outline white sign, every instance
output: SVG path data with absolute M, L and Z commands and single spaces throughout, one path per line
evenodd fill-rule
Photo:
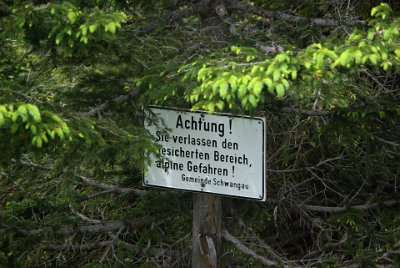
M 154 156 L 151 165 L 144 175 L 144 184 L 148 186 L 154 186 L 210 193 L 253 199 L 264 201 L 266 197 L 266 126 L 264 118 L 253 118 L 230 115 L 212 114 L 202 111 L 192 112 L 153 107 L 149 109 L 160 121 L 157 127 L 155 124 L 145 123 L 145 127 L 155 138 L 160 147 L 159 151 L 160 159 Z

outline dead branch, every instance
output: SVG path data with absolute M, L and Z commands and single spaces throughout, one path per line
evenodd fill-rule
M 24 166 L 28 166 L 43 170 L 50 170 L 52 169 L 48 166 L 38 164 L 34 163 L 33 162 L 29 160 L 30 161 L 21 160 L 17 161 L 16 159 L 11 159 L 11 162 L 16 163 L 18 163 Z
M 350 20 L 339 20 L 331 19 L 313 18 L 309 18 L 300 16 L 296 16 L 288 14 L 281 12 L 274 11 L 270 11 L 254 6 L 250 6 L 242 2 L 238 2 L 237 0 L 229 0 L 230 4 L 229 8 L 233 10 L 238 10 L 257 15 L 265 18 L 276 19 L 280 19 L 292 24 L 308 23 L 319 26 L 329 26 L 331 27 L 344 25 L 349 26 L 362 25 L 366 25 L 367 21 L 354 19 Z
M 88 178 L 82 175 L 74 173 L 76 174 L 74 175 L 81 179 L 82 182 L 87 185 L 90 186 L 100 189 L 104 190 L 104 191 L 97 194 L 92 195 L 90 198 L 91 198 L 104 194 L 108 193 L 123 194 L 133 194 L 136 196 L 140 196 L 147 192 L 146 191 L 137 189 L 120 187 L 118 186 L 107 184 L 102 182 L 98 182 L 94 180 Z M 14 159 L 12 159 L 12 162 L 22 164 L 20 165 L 28 166 L 44 170 L 51 170 L 51 167 L 34 163 L 31 161 L 25 161 L 23 160 L 17 161 Z
M 203 0 L 198 3 L 194 4 L 190 6 L 185 9 L 180 10 L 175 10 L 171 12 L 167 15 L 163 17 L 156 20 L 154 20 L 139 28 L 137 32 L 140 35 L 148 33 L 154 30 L 160 24 L 169 24 L 188 17 L 198 13 L 205 12 L 208 8 L 209 0 Z
M 298 205 L 302 208 L 311 211 L 317 212 L 332 213 L 336 213 L 345 211 L 349 209 L 362 210 L 360 211 L 367 210 L 378 207 L 380 205 L 388 206 L 392 206 L 399 203 L 399 201 L 395 200 L 390 200 L 380 203 L 375 203 L 359 205 L 355 205 L 346 207 L 333 207 L 314 205 L 308 205 L 304 204 Z
M 144 92 L 145 91 L 140 88 L 136 88 L 138 89 L 132 91 L 128 94 L 124 95 L 121 95 L 111 100 L 107 101 L 100 105 L 92 108 L 88 111 L 79 113 L 79 115 L 84 116 L 91 117 L 97 115 L 101 112 L 103 112 L 109 108 L 111 108 L 110 107 L 112 103 L 117 104 L 123 103 L 129 99 L 134 98 L 138 96 Z
M 283 47 L 279 45 L 275 45 L 267 46 L 259 43 L 255 45 L 258 49 L 266 54 L 269 54 L 280 53 L 284 51 Z
M 263 256 L 258 255 L 258 254 L 246 246 L 238 239 L 232 235 L 225 229 L 224 228 L 222 235 L 224 239 L 234 244 L 235 247 L 240 251 L 247 255 L 249 255 L 254 258 L 262 262 L 264 265 L 269 266 L 274 266 L 275 268 L 279 264 L 275 262 L 267 259 Z
M 64 236 L 76 234 L 89 233 L 96 233 L 109 232 L 127 229 L 139 229 L 149 225 L 154 222 L 155 218 L 150 216 L 146 216 L 140 219 L 120 220 L 103 222 L 98 224 L 85 225 L 76 227 L 66 226 L 61 226 L 54 230 L 50 227 L 41 228 L 37 229 L 29 229 L 15 228 L 7 226 L 2 224 L 3 228 L 0 232 L 1 233 L 14 230 L 16 232 L 25 236 L 37 236 L 42 235 L 46 233 L 53 233 L 59 236 Z
M 83 244 L 76 245 L 72 244 L 54 245 L 49 245 L 43 246 L 43 249 L 47 250 L 62 251 L 83 251 L 92 250 L 96 249 L 110 246 L 114 242 L 110 241 L 104 241 L 102 242 L 98 242 Z
M 286 107 L 284 107 L 281 109 L 276 111 L 278 112 L 290 114 L 297 114 L 309 116 L 328 116 L 334 113 L 334 111 L 330 111 L 318 110 L 311 111 L 302 109 L 298 109 Z
M 120 187 L 114 185 L 110 185 L 105 183 L 95 181 L 79 174 L 74 174 L 79 178 L 80 178 L 83 183 L 87 185 L 107 191 L 107 193 L 126 194 L 135 194 L 133 195 L 139 196 L 143 195 L 146 191 L 137 189 Z

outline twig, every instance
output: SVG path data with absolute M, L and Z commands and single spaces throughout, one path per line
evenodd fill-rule
M 79 233 L 93 233 L 110 232 L 122 229 L 135 229 L 144 227 L 149 225 L 154 222 L 155 218 L 150 216 L 146 216 L 139 219 L 134 219 L 122 221 L 121 220 L 102 222 L 98 224 L 87 225 L 79 226 L 75 228 L 68 226 L 60 226 L 58 229 L 54 230 L 52 228 L 48 227 L 36 229 L 30 229 L 14 228 L 15 232 L 19 233 L 26 236 L 38 236 L 47 233 L 52 233 L 52 232 L 56 235 L 62 236 L 71 235 Z M 8 230 L 13 229 L 12 227 L 7 227 Z
M 365 25 L 368 23 L 363 20 L 338 20 L 332 19 L 312 18 L 308 18 L 300 16 L 296 16 L 288 14 L 282 12 L 270 11 L 260 8 L 261 7 L 250 6 L 242 2 L 239 2 L 235 0 L 230 0 L 230 4 L 229 8 L 233 10 L 239 10 L 257 15 L 266 18 L 275 19 L 277 18 L 293 24 L 304 23 L 310 23 L 311 25 L 324 26 L 331 26 L 329 27 L 336 26 L 345 25 L 349 26 L 360 25 Z
M 109 246 L 114 242 L 106 241 L 102 241 L 104 242 L 97 242 L 85 244 L 77 245 L 68 244 L 60 245 L 48 245 L 42 247 L 46 250 L 63 251 L 83 251 L 92 250 Z
M 48 166 L 38 164 L 34 163 L 33 162 L 29 160 L 29 161 L 20 160 L 18 161 L 15 159 L 11 159 L 11 162 L 16 163 L 23 164 L 21 165 L 28 166 L 36 168 L 43 170 L 50 170 L 52 169 Z
M 111 244 L 107 247 L 100 260 L 100 263 L 102 263 L 105 259 L 110 249 L 113 247 L 114 243 L 119 236 L 123 229 L 122 227 L 121 229 L 119 229 L 117 233 L 114 235 L 112 237 L 111 241 L 109 241 L 110 243 Z
M 95 181 L 82 175 L 74 173 L 76 174 L 74 175 L 81 179 L 81 181 L 85 184 L 89 186 L 92 186 L 103 190 L 105 191 L 100 193 L 103 194 L 107 193 L 126 194 L 135 194 L 133 195 L 140 196 L 147 192 L 146 191 L 137 189 L 130 188 L 126 188 Z M 34 163 L 32 161 L 28 161 L 20 160 L 18 161 L 14 159 L 10 160 L 15 163 L 18 163 L 25 166 L 28 166 L 44 170 L 51 170 L 51 167 Z
M 283 107 L 282 109 L 276 111 L 290 114 L 298 114 L 310 116 L 326 116 L 330 115 L 334 113 L 333 111 L 329 111 L 319 110 L 312 111 L 300 109 L 291 108 L 287 107 Z
M 229 233 L 225 228 L 223 231 L 223 238 L 230 242 L 234 244 L 234 245 L 237 249 L 245 254 L 249 255 L 254 258 L 260 261 L 265 265 L 269 266 L 273 266 L 275 267 L 279 264 L 275 262 L 267 259 L 263 256 L 258 255 L 258 254 L 240 242 L 241 241 Z
M 115 98 L 110 101 L 107 101 L 98 106 L 92 108 L 88 111 L 79 113 L 79 115 L 83 116 L 87 116 L 89 117 L 97 115 L 101 112 L 102 112 L 106 110 L 110 107 L 112 103 L 118 104 L 123 102 L 131 98 L 134 98 L 138 96 L 144 92 L 145 91 L 140 88 L 136 88 L 138 89 L 134 90 L 128 94 L 124 95 L 121 95 Z

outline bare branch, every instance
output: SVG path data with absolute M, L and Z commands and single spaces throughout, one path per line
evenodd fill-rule
M 139 196 L 143 195 L 146 191 L 137 189 L 120 187 L 114 185 L 110 185 L 105 183 L 95 181 L 84 176 L 78 174 L 74 174 L 78 177 L 79 177 L 84 184 L 98 188 L 107 191 L 107 193 L 126 194 L 130 193 L 131 194 L 135 194 L 133 195 Z
M 102 112 L 106 110 L 110 107 L 112 103 L 119 104 L 124 102 L 129 99 L 134 98 L 138 96 L 144 92 L 141 88 L 137 88 L 139 89 L 134 90 L 128 94 L 124 95 L 121 95 L 111 100 L 112 101 L 107 101 L 100 105 L 96 107 L 91 108 L 89 111 L 85 112 L 79 113 L 79 115 L 84 116 L 89 116 L 87 117 L 95 116 Z
M 135 229 L 144 227 L 149 225 L 153 222 L 155 218 L 150 216 L 146 216 L 140 219 L 134 219 L 122 221 L 121 220 L 111 221 L 104 222 L 96 224 L 79 226 L 75 228 L 70 226 L 60 226 L 58 229 L 54 230 L 52 228 L 48 227 L 36 229 L 31 229 L 13 228 L 8 226 L 0 232 L 4 232 L 10 229 L 14 229 L 18 233 L 22 234 L 26 236 L 37 236 L 41 235 L 45 233 L 53 233 L 56 235 L 63 236 L 76 234 L 81 233 L 96 233 L 117 231 L 123 229 Z
M 57 245 L 47 245 L 42 248 L 46 250 L 63 251 L 87 251 L 110 246 L 114 242 L 110 241 L 104 241 L 102 242 L 98 242 L 83 244 L 75 245 L 71 244 Z
M 399 201 L 395 200 L 390 200 L 380 203 L 374 203 L 361 205 L 357 205 L 345 207 L 331 207 L 315 205 L 308 205 L 304 204 L 300 205 L 301 208 L 312 211 L 316 212 L 335 213 L 341 212 L 345 211 L 349 209 L 362 210 L 360 211 L 367 210 L 380 206 L 378 205 L 392 206 L 399 203 Z
M 336 26 L 345 25 L 349 26 L 360 25 L 366 25 L 367 23 L 366 21 L 353 19 L 354 20 L 338 20 L 332 19 L 312 18 L 308 18 L 300 16 L 296 16 L 280 12 L 266 10 L 258 7 L 248 5 L 242 2 L 239 2 L 235 0 L 230 0 L 230 4 L 229 8 L 233 10 L 239 10 L 257 15 L 266 18 L 276 19 L 280 19 L 290 23 L 296 24 L 303 23 L 309 23 L 313 25 L 322 26 Z
M 278 45 L 275 45 L 267 46 L 259 43 L 255 45 L 259 50 L 267 54 L 280 53 L 284 51 L 282 46 Z
M 137 196 L 139 196 L 143 195 L 146 191 L 132 188 L 126 188 L 95 181 L 82 175 L 74 173 L 76 174 L 74 175 L 81 179 L 82 182 L 87 185 L 90 186 L 104 190 L 103 192 L 94 195 L 89 198 L 92 198 L 96 196 L 108 193 L 123 194 L 133 194 Z M 22 164 L 20 165 L 28 166 L 44 170 L 51 170 L 51 167 L 34 163 L 31 161 L 25 161 L 23 160 L 17 161 L 14 159 L 12 159 L 12 162 Z
M 185 9 L 179 10 L 175 10 L 166 16 L 162 17 L 163 18 L 158 18 L 158 20 L 154 20 L 141 27 L 138 31 L 138 34 L 145 34 L 150 32 L 154 30 L 160 23 L 164 24 L 168 24 L 172 22 L 175 22 L 181 19 L 186 18 L 192 15 L 204 12 L 208 9 L 208 6 L 209 0 L 204 0 L 190 6 Z
M 222 234 L 225 240 L 226 240 L 234 244 L 235 247 L 240 251 L 247 255 L 249 255 L 254 258 L 260 261 L 265 265 L 270 266 L 274 266 L 275 268 L 278 264 L 275 262 L 267 259 L 263 256 L 258 255 L 258 254 L 246 246 L 238 239 L 232 235 L 225 229 L 224 229 Z
M 20 160 L 21 161 L 16 161 L 16 159 L 11 159 L 11 162 L 16 163 L 23 164 L 21 165 L 33 167 L 38 169 L 45 170 L 50 170 L 52 169 L 48 166 L 38 164 L 34 163 L 33 162 L 29 160 L 30 161 Z
M 277 111 L 280 112 L 290 114 L 297 114 L 311 116 L 328 116 L 334 113 L 333 111 L 329 111 L 317 110 L 313 111 L 307 110 L 285 107 L 280 110 Z

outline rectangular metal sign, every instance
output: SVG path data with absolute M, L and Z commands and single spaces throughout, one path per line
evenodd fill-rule
M 193 112 L 155 107 L 149 109 L 159 120 L 158 124 L 146 122 L 145 127 L 155 138 L 160 147 L 160 158 L 153 156 L 152 163 L 144 175 L 144 185 L 149 186 L 164 187 L 192 191 L 218 194 L 264 201 L 266 197 L 266 124 L 264 118 L 254 118 L 224 114 L 212 114 L 202 111 Z

